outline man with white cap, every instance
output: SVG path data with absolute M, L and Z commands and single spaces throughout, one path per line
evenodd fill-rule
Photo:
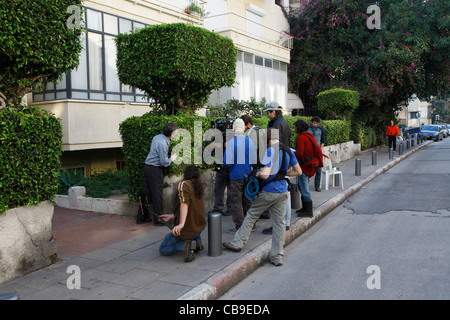
M 228 196 L 231 196 L 231 213 L 235 228 L 231 229 L 230 232 L 236 232 L 242 224 L 245 215 L 252 203 L 244 195 L 244 180 L 245 176 L 250 174 L 252 170 L 252 164 L 256 164 L 257 160 L 256 153 L 256 149 L 253 141 L 248 137 L 244 136 L 245 124 L 242 119 L 236 119 L 233 124 L 233 129 L 235 137 L 227 142 L 223 160 L 225 166 L 230 168 L 229 176 L 230 180 L 230 183 Z

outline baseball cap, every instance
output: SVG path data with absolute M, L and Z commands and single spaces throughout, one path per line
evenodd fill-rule
M 265 108 L 264 112 L 276 110 L 282 110 L 282 108 L 279 104 L 279 103 L 275 101 L 271 101 L 273 102 L 268 103 L 266 109 Z

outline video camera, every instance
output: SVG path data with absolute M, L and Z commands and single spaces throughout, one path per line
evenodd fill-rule
M 225 134 L 227 129 L 232 129 L 234 120 L 232 119 L 218 119 L 214 121 L 211 121 L 211 128 L 220 130 L 223 133 L 221 134 Z

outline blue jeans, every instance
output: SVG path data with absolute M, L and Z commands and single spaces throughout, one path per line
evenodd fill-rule
M 194 240 L 198 243 L 202 242 L 201 238 L 199 234 L 195 236 L 191 239 L 182 239 L 176 238 L 172 233 L 168 233 L 165 237 L 160 246 L 159 250 L 160 254 L 166 256 L 174 254 L 179 252 L 183 252 L 184 246 L 187 240 Z
M 301 176 L 298 176 L 298 186 L 301 193 L 302 199 L 304 201 L 312 201 L 311 192 L 310 194 L 309 185 L 309 176 L 308 178 L 303 172 Z

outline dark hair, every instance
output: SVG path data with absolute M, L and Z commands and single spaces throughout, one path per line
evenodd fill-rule
M 170 122 L 168 123 L 166 123 L 163 129 L 163 133 L 166 137 L 170 137 L 175 130 L 177 129 L 177 124 Z
M 320 123 L 320 118 L 318 116 L 314 116 L 313 118 L 312 116 L 311 122 L 315 122 Z
M 246 126 L 249 123 L 253 125 L 253 122 L 252 117 L 251 117 L 247 115 L 243 115 L 240 117 L 244 122 Z
M 297 133 L 301 133 L 308 130 L 309 126 L 307 122 L 303 120 L 297 120 L 294 124 Z
M 183 180 L 189 180 L 193 183 L 194 187 L 195 194 L 197 198 L 202 198 L 204 193 L 204 187 L 202 182 L 200 179 L 200 172 L 198 168 L 194 165 L 188 165 L 184 170 L 184 175 Z

